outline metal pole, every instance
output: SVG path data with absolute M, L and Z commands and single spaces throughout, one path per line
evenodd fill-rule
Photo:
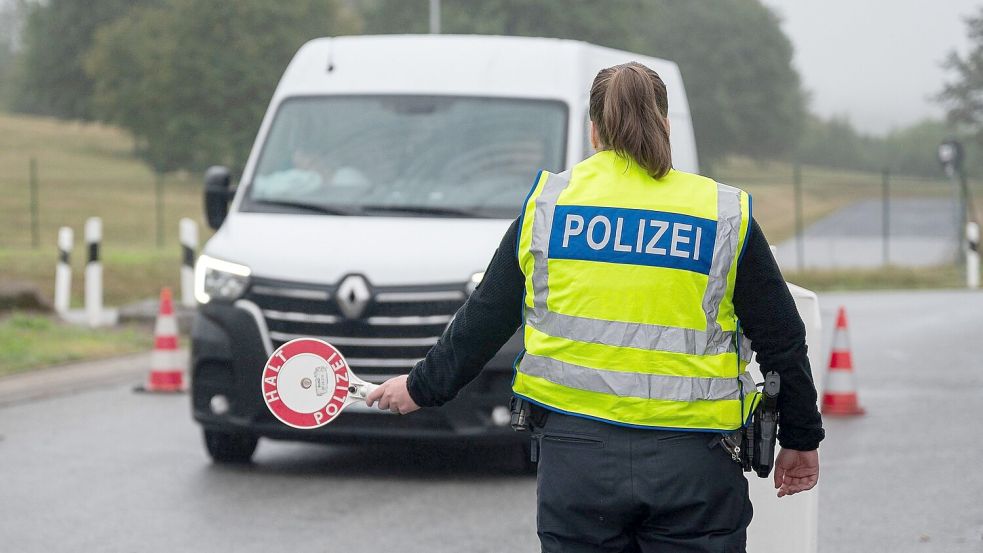
M 968 220 L 972 222 L 980 223 L 980 218 L 977 209 L 974 196 L 970 188 L 967 175 L 964 172 L 962 176 L 962 183 L 965 200 L 966 198 L 967 214 Z
M 887 266 L 890 264 L 889 254 L 890 232 L 890 205 L 889 184 L 890 176 L 889 169 L 885 168 L 882 172 L 882 235 L 883 257 L 882 265 Z
M 156 173 L 155 192 L 156 216 L 156 243 L 158 248 L 162 248 L 164 244 L 163 202 L 163 174 L 159 172 Z
M 430 34 L 441 34 L 441 4 L 440 0 L 430 0 L 429 15 L 429 24 Z
M 795 213 L 796 244 L 797 250 L 797 268 L 800 272 L 804 270 L 804 245 L 802 193 L 801 165 L 797 160 L 794 165 L 793 174 Z
M 962 216 L 960 212 L 962 205 L 962 197 L 959 171 L 953 168 L 949 173 L 950 179 L 952 186 L 953 220 L 953 224 L 955 228 L 955 239 L 956 263 L 962 262 L 965 258 L 965 253 L 963 250 L 963 242 L 965 229 L 962 223 Z
M 960 228 L 964 230 L 970 220 L 968 216 L 970 207 L 970 194 L 968 186 L 968 179 L 966 175 L 965 170 L 961 168 L 959 172 L 960 200 Z
M 32 157 L 30 160 L 29 173 L 30 201 L 31 233 L 32 247 L 37 250 L 40 246 L 39 213 L 39 197 L 36 158 Z

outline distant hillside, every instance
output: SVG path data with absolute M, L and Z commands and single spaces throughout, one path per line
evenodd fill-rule
M 151 171 L 131 154 L 132 141 L 125 133 L 113 127 L 59 121 L 54 119 L 0 114 L 0 281 L 33 281 L 50 297 L 53 282 L 58 228 L 67 225 L 75 231 L 75 249 L 73 257 L 75 301 L 80 302 L 85 258 L 83 227 L 88 216 L 99 216 L 103 219 L 104 233 L 103 251 L 107 302 L 113 304 L 156 295 L 161 285 L 177 285 L 180 260 L 177 232 L 178 220 L 188 216 L 199 221 L 203 238 L 211 235 L 204 224 L 200 175 L 170 175 L 164 180 L 163 209 L 164 248 L 156 247 L 155 179 Z M 31 157 L 38 163 L 40 250 L 31 249 L 29 166 Z

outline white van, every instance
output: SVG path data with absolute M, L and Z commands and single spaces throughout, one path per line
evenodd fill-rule
M 300 336 L 320 337 L 339 347 L 358 376 L 375 383 L 409 371 L 437 340 L 478 280 L 541 168 L 558 173 L 593 153 L 588 141 L 588 91 L 599 69 L 635 59 L 659 72 L 668 86 L 674 166 L 682 171 L 698 171 L 690 113 L 679 70 L 673 62 L 567 40 L 504 37 L 428 35 L 325 38 L 309 42 L 296 53 L 276 89 L 237 187 L 233 192 L 229 170 L 215 166 L 206 175 L 206 212 L 216 234 L 206 245 L 196 268 L 196 295 L 200 304 L 192 336 L 192 390 L 194 418 L 202 425 L 209 454 L 219 463 L 249 460 L 259 437 L 320 441 L 457 437 L 524 440 L 510 429 L 507 410 L 514 361 L 522 345 L 517 334 L 458 398 L 442 407 L 399 418 L 376 410 L 353 410 L 321 429 L 300 431 L 277 422 L 262 403 L 259 376 L 269 354 L 282 343 Z

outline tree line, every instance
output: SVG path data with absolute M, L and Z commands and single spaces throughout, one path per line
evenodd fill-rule
M 6 21 L 22 21 L 17 41 L 9 40 L 11 30 L 0 27 L 0 98 L 11 110 L 69 119 L 98 120 L 121 126 L 134 135 L 136 153 L 157 171 L 198 170 L 217 162 L 241 169 L 280 74 L 299 46 L 314 37 L 359 34 L 428 32 L 428 0 L 238 0 L 229 3 L 204 0 L 6 0 L 0 11 L 15 12 Z M 677 0 L 442 0 L 442 32 L 538 36 L 576 39 L 676 61 L 684 77 L 701 159 L 706 166 L 731 155 L 767 160 L 802 155 L 805 161 L 842 166 L 888 163 L 890 146 L 906 145 L 939 129 L 911 129 L 912 135 L 880 140 L 862 136 L 841 120 L 821 121 L 807 114 L 806 95 L 792 63 L 793 48 L 776 15 L 757 0 L 729 0 L 725 2 L 685 2 Z M 834 136 L 850 138 L 832 145 Z M 908 164 L 910 156 L 902 155 L 899 163 Z
M 826 120 L 810 115 L 796 150 L 795 159 L 803 164 L 866 171 L 888 170 L 895 174 L 925 177 L 941 177 L 943 173 L 937 157 L 937 147 L 942 142 L 957 135 L 964 140 L 969 173 L 983 176 L 983 151 L 971 137 L 955 134 L 953 127 L 940 120 L 929 119 L 877 136 L 865 134 L 857 130 L 848 119 L 834 116 Z

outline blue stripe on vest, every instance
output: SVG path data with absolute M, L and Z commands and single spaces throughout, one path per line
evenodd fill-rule
M 590 206 L 558 205 L 555 210 L 550 237 L 548 257 L 552 259 L 568 259 L 671 268 L 709 275 L 716 236 L 717 221 L 681 214 L 647 210 Z

